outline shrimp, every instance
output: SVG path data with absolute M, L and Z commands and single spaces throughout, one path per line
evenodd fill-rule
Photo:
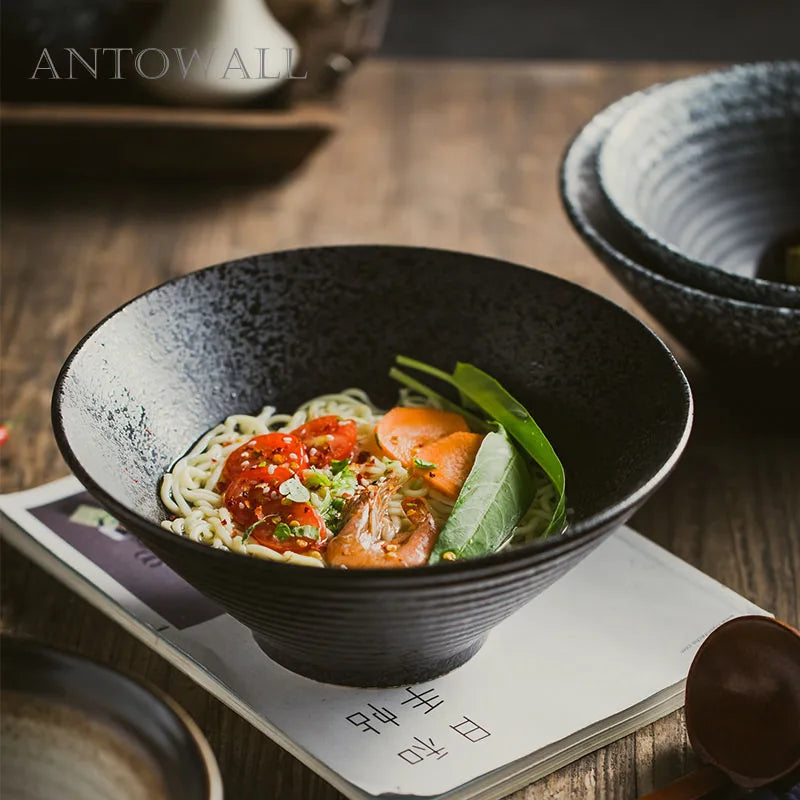
M 387 479 L 381 483 L 367 486 L 352 504 L 350 515 L 340 532 L 328 542 L 325 558 L 330 566 L 345 568 L 389 568 L 419 566 L 426 563 L 439 535 L 439 530 L 423 498 L 406 498 L 403 502 L 403 508 L 412 525 L 410 530 L 395 535 L 387 542 L 387 535 L 395 534 L 388 512 L 389 501 L 400 485 L 399 479 Z

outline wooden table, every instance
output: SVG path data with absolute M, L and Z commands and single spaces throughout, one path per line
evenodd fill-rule
M 293 179 L 280 187 L 161 183 L 142 185 L 55 184 L 8 188 L 5 199 L 2 420 L 15 423 L 10 442 L 1 450 L 3 491 L 30 487 L 66 474 L 48 424 L 50 393 L 58 368 L 79 337 L 99 319 L 128 298 L 168 278 L 205 265 L 257 252 L 308 245 L 367 242 L 427 245 L 482 253 L 552 271 L 597 291 L 653 323 L 600 266 L 573 233 L 559 204 L 556 179 L 560 155 L 576 128 L 611 100 L 646 85 L 703 69 L 693 65 L 534 63 L 433 63 L 376 61 L 365 65 L 346 88 L 344 128 Z M 677 470 L 632 522 L 642 533 L 796 626 L 800 607 L 800 440 L 769 415 L 744 414 L 678 349 L 696 390 L 697 418 L 692 439 Z M 148 649 L 13 550 L 3 546 L 2 630 L 33 636 L 78 651 L 163 687 L 195 717 L 211 742 L 221 766 L 229 798 L 276 798 L 280 800 L 333 800 L 339 793 Z M 636 797 L 677 777 L 693 765 L 681 713 L 673 714 L 517 793 L 512 798 Z

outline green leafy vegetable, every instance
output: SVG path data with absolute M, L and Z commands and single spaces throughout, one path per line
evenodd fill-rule
M 340 495 L 354 491 L 357 487 L 357 483 L 355 475 L 349 468 L 346 468 L 334 475 L 330 490 L 333 495 Z
M 565 476 L 562 464 L 546 437 L 527 410 L 491 376 L 470 364 L 458 362 L 452 375 L 437 368 L 404 356 L 397 356 L 398 363 L 433 376 L 455 387 L 463 397 L 483 411 L 487 416 L 503 425 L 508 432 L 543 470 L 558 492 L 557 506 L 544 535 L 561 530 L 565 522 Z
M 312 466 L 310 470 L 306 470 L 304 483 L 305 487 L 312 490 L 318 488 L 331 486 L 332 482 L 330 477 L 323 472 Z
M 298 526 L 291 528 L 293 536 L 315 540 L 319 540 L 320 536 L 318 527 L 309 525 L 304 525 L 302 526 Z
M 335 497 L 330 500 L 329 505 L 322 514 L 328 529 L 333 533 L 337 533 L 342 521 L 342 514 L 347 502 L 345 498 Z
M 473 466 L 429 559 L 429 563 L 434 564 L 440 561 L 481 556 L 495 551 L 506 541 L 533 500 L 534 490 L 525 461 L 513 445 L 501 425 L 498 431 L 488 433 L 481 444 Z
M 247 528 L 246 528 L 242 534 L 242 543 L 245 544 L 249 538 L 253 530 L 260 524 L 265 520 L 258 520 Z
M 284 541 L 289 538 L 293 536 L 292 529 L 288 524 L 282 522 L 278 524 L 273 532 L 273 536 L 279 541 Z
M 342 459 L 340 460 L 332 460 L 330 465 L 331 471 L 334 476 L 342 472 L 347 468 L 350 463 L 348 459 Z
M 432 462 L 428 461 L 415 457 L 413 460 L 414 466 L 418 469 L 429 470 L 437 469 L 438 465 Z

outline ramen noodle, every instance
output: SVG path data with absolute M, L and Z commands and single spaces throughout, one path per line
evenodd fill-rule
M 470 432 L 461 416 L 438 409 L 432 401 L 401 389 L 400 404 L 387 414 L 376 407 L 362 389 L 350 388 L 339 393 L 322 395 L 305 402 L 292 414 L 281 414 L 269 405 L 256 415 L 234 414 L 205 434 L 187 454 L 178 459 L 162 480 L 159 496 L 171 516 L 161 524 L 169 531 L 206 545 L 268 560 L 318 567 L 329 566 L 353 567 L 414 566 L 425 563 L 436 538 L 448 520 L 471 462 L 463 463 L 467 449 L 480 446 L 481 435 Z M 553 486 L 532 464 L 533 501 L 504 545 L 526 542 L 541 536 L 552 516 L 557 494 Z M 446 476 L 445 467 L 415 456 L 428 450 L 403 451 L 402 436 L 387 435 L 382 442 L 377 433 L 395 420 L 415 422 L 415 433 L 423 444 L 431 435 L 434 448 L 450 436 L 454 445 L 444 454 L 454 465 Z M 432 435 L 430 425 L 441 427 Z

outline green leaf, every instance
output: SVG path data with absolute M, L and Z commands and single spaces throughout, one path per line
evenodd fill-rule
M 320 536 L 318 526 L 304 525 L 291 528 L 292 535 L 299 538 L 305 538 L 313 540 L 319 540 Z
M 546 474 L 558 492 L 557 505 L 545 535 L 562 528 L 565 520 L 565 473 L 560 460 L 544 434 L 525 407 L 504 389 L 500 383 L 486 373 L 470 364 L 458 362 L 453 377 L 459 389 L 491 417 L 501 423 Z
M 355 490 L 357 486 L 357 482 L 354 472 L 348 468 L 345 468 L 333 477 L 331 488 L 331 493 L 335 495 L 341 495 Z
M 273 532 L 273 536 L 279 541 L 284 541 L 289 538 L 293 535 L 292 529 L 287 523 L 282 522 L 278 524 Z
M 253 530 L 260 524 L 266 520 L 263 519 L 258 520 L 247 528 L 245 530 L 242 535 L 242 544 L 246 543 L 250 536 Z
M 565 476 L 562 464 L 546 437 L 527 410 L 494 378 L 471 364 L 459 362 L 451 376 L 437 368 L 404 356 L 397 356 L 397 362 L 431 375 L 454 386 L 460 394 L 478 407 L 491 419 L 497 420 L 542 469 L 558 491 L 558 502 L 552 518 L 543 536 L 562 530 L 565 522 Z
M 305 487 L 312 490 L 318 488 L 331 486 L 332 482 L 329 476 L 312 466 L 309 470 L 305 471 L 304 482 Z
M 476 459 L 429 559 L 429 563 L 434 564 L 441 561 L 445 553 L 452 553 L 455 558 L 468 558 L 484 555 L 495 551 L 506 542 L 533 499 L 534 493 L 531 478 L 524 459 L 516 450 L 502 426 L 486 435 L 477 454 Z
M 345 470 L 350 463 L 348 459 L 342 459 L 340 460 L 332 460 L 330 466 L 332 474 L 335 476 L 339 474 Z
M 298 477 L 295 475 L 280 484 L 279 489 L 280 494 L 292 502 L 304 503 L 310 501 L 310 494 L 307 488 L 303 485 Z
M 415 457 L 414 456 L 413 462 L 415 467 L 419 469 L 428 470 L 433 470 L 438 468 L 438 465 L 432 462 L 428 461 Z

